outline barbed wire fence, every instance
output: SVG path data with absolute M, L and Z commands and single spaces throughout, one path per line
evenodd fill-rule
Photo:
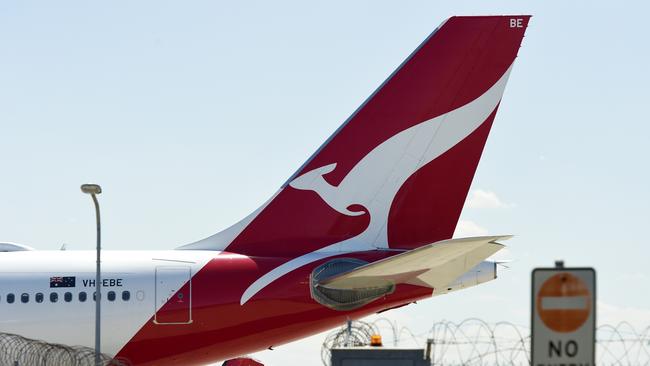
M 69 346 L 57 344 L 53 344 L 27 338 L 17 335 L 4 333 L 0 333 L 0 366 L 31 366 L 35 365 L 42 366 L 95 366 L 95 356 L 93 348 L 78 346 Z M 102 354 L 102 365 L 109 366 L 128 366 L 125 361 L 113 359 L 106 355 Z
M 431 342 L 431 365 L 507 366 L 530 365 L 530 331 L 527 327 L 507 322 L 489 323 L 479 319 L 467 319 L 460 322 L 442 321 L 434 323 L 428 331 L 416 335 L 408 327 L 399 327 L 397 323 L 385 318 L 380 318 L 370 322 L 352 321 L 349 328 L 345 326 L 334 331 L 327 336 L 321 348 L 321 358 L 324 365 L 329 366 L 330 358 L 330 349 L 336 347 L 354 347 L 367 346 L 372 335 L 379 334 L 387 328 L 391 336 L 384 338 L 385 343 L 397 347 L 423 347 L 429 338 Z M 87 366 L 94 365 L 94 349 L 86 347 L 52 344 L 11 334 L 0 333 L 0 366 Z M 602 325 L 597 328 L 596 343 L 597 365 L 636 366 L 650 366 L 650 326 L 638 331 L 630 323 L 624 322 L 617 325 Z M 127 366 L 128 362 L 102 355 L 102 361 L 104 366 Z
M 379 334 L 379 328 L 375 324 L 362 321 L 354 321 L 349 323 L 349 328 L 346 326 L 336 330 L 328 335 L 324 341 L 321 350 L 321 359 L 324 365 L 329 366 L 332 348 L 347 347 L 360 347 L 368 345 L 372 335 Z
M 414 347 L 423 348 L 429 338 L 431 345 L 431 365 L 439 365 L 494 366 L 506 365 L 510 366 L 530 365 L 530 328 L 508 322 L 489 323 L 479 319 L 467 319 L 460 322 L 442 321 L 434 323 L 428 331 L 416 335 L 406 327 L 399 327 L 397 323 L 384 318 L 380 318 L 371 322 L 352 322 L 351 327 L 354 338 L 353 346 L 368 346 L 370 334 L 388 330 L 389 336 L 384 338 L 385 344 L 396 347 Z M 597 328 L 596 339 L 596 365 L 637 366 L 650 366 L 650 326 L 638 331 L 631 324 L 624 322 L 615 326 L 609 325 L 602 325 Z M 346 346 L 347 328 L 345 326 L 329 334 L 322 345 L 321 356 L 324 366 L 330 366 L 330 348 Z

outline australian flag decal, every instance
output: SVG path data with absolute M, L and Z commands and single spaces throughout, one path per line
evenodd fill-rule
M 69 287 L 75 287 L 76 281 L 76 277 L 74 276 L 66 276 L 62 277 L 50 277 L 50 288 Z

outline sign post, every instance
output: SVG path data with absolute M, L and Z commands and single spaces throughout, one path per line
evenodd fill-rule
M 595 270 L 591 268 L 564 268 L 563 262 L 557 262 L 555 268 L 536 268 L 532 273 L 531 346 L 531 366 L 545 366 L 568 365 L 595 366 L 596 280 Z

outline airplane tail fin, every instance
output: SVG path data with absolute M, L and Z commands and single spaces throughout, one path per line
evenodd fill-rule
M 310 252 L 382 249 L 411 249 L 450 238 L 454 231 L 507 81 L 527 26 L 530 16 L 451 17 L 435 30 L 265 204 L 246 218 L 225 231 L 179 249 L 225 250 L 248 255 L 295 258 Z

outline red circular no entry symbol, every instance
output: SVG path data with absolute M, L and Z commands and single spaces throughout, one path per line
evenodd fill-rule
M 536 299 L 536 303 L 539 316 L 546 326 L 552 330 L 557 332 L 566 333 L 575 331 L 583 325 L 589 317 L 592 307 L 590 294 L 587 285 L 579 278 L 569 273 L 563 272 L 552 276 L 545 281 L 538 292 Z

